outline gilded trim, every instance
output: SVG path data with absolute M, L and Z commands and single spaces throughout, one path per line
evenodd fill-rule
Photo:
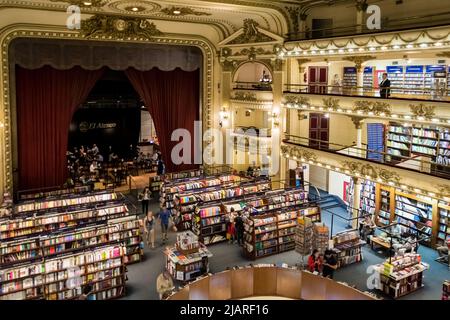
M 3 107 L 0 111 L 0 119 L 4 124 L 4 136 L 0 144 L 5 146 L 5 150 L 0 155 L 0 163 L 2 170 L 3 185 L 0 185 L 0 191 L 5 186 L 5 191 L 12 192 L 13 188 L 13 168 L 12 147 L 11 143 L 12 139 L 11 107 L 10 84 L 10 66 L 9 47 L 12 41 L 17 38 L 32 38 L 76 40 L 90 41 L 80 33 L 66 30 L 42 31 L 44 27 L 50 30 L 51 26 L 33 25 L 24 26 L 22 25 L 15 25 L 3 30 L 0 34 L 2 79 L 1 79 L 3 94 Z M 214 47 L 206 40 L 200 37 L 192 38 L 177 34 L 166 34 L 163 36 L 157 36 L 151 39 L 146 38 L 122 39 L 115 38 L 114 36 L 99 35 L 95 40 L 113 42 L 119 41 L 139 44 L 151 42 L 168 45 L 181 45 L 198 47 L 202 52 L 204 56 L 202 79 L 203 85 L 202 106 L 201 110 L 204 130 L 212 128 L 213 110 L 213 71 Z M 209 144 L 209 141 L 204 141 L 205 145 Z

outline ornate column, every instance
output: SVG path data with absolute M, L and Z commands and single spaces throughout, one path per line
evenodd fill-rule
M 282 125 L 286 119 L 281 111 L 281 106 L 283 95 L 283 89 L 284 85 L 283 80 L 283 60 L 274 58 L 271 61 L 273 73 L 272 91 L 273 95 L 272 118 L 272 145 L 271 149 L 272 157 L 272 170 L 271 174 L 274 181 L 283 180 L 286 170 L 284 161 L 282 161 L 280 151 L 281 153 L 280 146 L 282 142 L 283 134 Z M 275 185 L 274 187 L 283 187 L 279 186 Z
M 374 56 L 351 56 L 349 57 L 344 57 L 343 60 L 350 61 L 354 63 L 357 70 L 357 89 L 356 91 L 357 95 L 363 95 L 363 85 L 364 67 L 364 63 L 370 60 L 374 60 L 377 58 Z
M 291 22 L 291 30 L 290 32 L 291 34 L 289 38 L 294 39 L 300 38 L 299 37 L 299 18 L 300 10 L 301 8 L 297 6 L 295 7 L 289 7 L 287 6 L 285 7 L 289 14 Z
M 356 130 L 357 134 L 356 135 L 356 146 L 357 148 L 355 156 L 357 156 L 363 158 L 364 156 L 363 146 L 362 141 L 362 127 L 364 120 L 364 118 L 360 117 L 351 117 L 353 123 L 354 123 Z
M 299 17 L 300 19 L 299 27 L 299 31 L 301 36 L 301 39 L 308 39 L 309 37 L 310 36 L 306 34 L 307 29 L 307 25 L 306 21 L 308 16 L 306 13 L 301 13 Z
M 360 210 L 360 197 L 362 185 L 362 180 L 356 177 L 352 177 L 354 185 L 354 190 L 352 207 L 352 218 L 357 218 Z M 351 220 L 351 224 L 352 228 L 357 228 L 358 223 L 357 219 Z

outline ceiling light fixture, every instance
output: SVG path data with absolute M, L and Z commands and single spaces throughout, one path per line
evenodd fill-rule
M 175 11 L 174 9 L 172 13 L 175 15 L 180 15 L 181 13 L 182 12 L 178 9 L 175 9 Z

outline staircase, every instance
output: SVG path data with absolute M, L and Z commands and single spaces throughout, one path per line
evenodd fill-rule
M 310 186 L 309 192 L 313 199 L 320 197 L 320 200 L 318 201 L 319 205 L 322 210 L 327 209 L 337 208 L 341 208 L 345 210 L 346 211 L 347 210 L 347 206 L 343 200 L 338 197 L 337 196 L 328 194 L 327 192 L 317 188 Z

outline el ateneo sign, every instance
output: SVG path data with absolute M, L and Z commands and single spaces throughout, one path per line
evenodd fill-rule
M 93 122 L 89 122 L 83 121 L 85 122 L 80 122 L 79 127 L 79 131 L 82 132 L 87 132 L 90 130 L 97 130 L 112 129 L 117 127 L 117 123 L 115 122 L 103 123 Z

